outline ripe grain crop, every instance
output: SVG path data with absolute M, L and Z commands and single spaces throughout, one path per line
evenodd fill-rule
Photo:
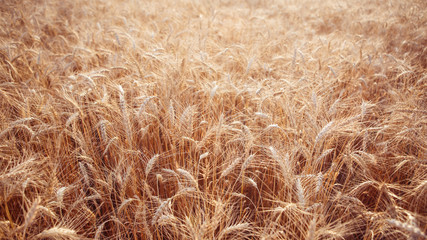
M 55 0 L 0 0 L 0 239 L 346 239 L 427 239 L 427 2 L 418 0 L 350 0 L 346 1 L 282 0 L 148 0 L 144 1 L 128 0 L 59 1 Z

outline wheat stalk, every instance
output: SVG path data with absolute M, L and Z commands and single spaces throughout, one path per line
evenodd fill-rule
M 67 120 L 65 124 L 66 127 L 70 126 L 79 116 L 80 112 L 76 112 L 72 114 Z
M 277 152 L 274 147 L 270 146 L 269 149 L 271 153 L 274 160 L 279 164 L 283 177 L 288 177 L 289 173 L 289 155 L 288 153 L 286 154 L 284 159 L 282 160 L 279 156 Z
M 316 194 L 322 189 L 323 175 L 320 171 L 317 176 L 316 186 L 315 191 Z
M 416 239 L 420 237 L 426 239 L 427 239 L 427 235 L 421 231 L 421 229 L 415 226 L 410 224 L 404 223 L 395 219 L 388 219 L 387 221 L 389 224 L 406 231 L 412 234 L 411 238 L 415 240 Z
M 163 201 L 159 207 L 158 207 L 153 216 L 151 224 L 153 225 L 157 224 L 160 218 L 161 217 L 167 212 L 170 207 L 171 201 L 170 203 L 170 199 L 166 199 L 168 200 Z
M 322 140 L 325 135 L 329 132 L 332 127 L 334 123 L 334 121 L 332 121 L 330 122 L 324 126 L 318 134 L 315 139 L 314 145 L 317 145 L 318 142 Z
M 121 110 L 123 119 L 123 124 L 124 122 L 125 129 L 129 143 L 132 141 L 131 134 L 131 128 L 129 118 L 126 107 L 126 103 L 124 93 L 125 95 L 123 87 L 120 85 L 117 86 L 117 87 L 119 91 L 119 106 Z
M 105 222 L 100 225 L 98 227 L 95 234 L 94 238 L 95 240 L 99 240 L 101 238 L 101 234 L 104 226 L 105 224 Z
M 237 158 L 224 170 L 223 170 L 220 176 L 220 178 L 222 178 L 230 174 L 237 166 L 240 162 L 241 162 L 242 158 Z
M 25 216 L 24 225 L 24 236 L 27 229 L 32 223 L 35 218 L 36 217 L 38 208 L 41 201 L 40 197 L 39 199 L 38 197 L 33 203 L 27 212 Z
M 315 161 L 315 164 L 317 165 L 321 164 L 320 163 L 323 159 L 324 158 L 336 149 L 329 149 L 325 150 Z
M 191 174 L 186 170 L 179 168 L 176 170 L 180 175 L 184 176 L 196 189 L 198 187 L 198 183 L 197 182 L 193 176 L 192 174 Z
M 303 206 L 305 205 L 305 195 L 304 190 L 301 183 L 301 179 L 299 178 L 297 178 L 296 181 L 297 194 L 299 203 Z
M 306 240 L 313 240 L 315 239 L 316 223 L 316 218 L 313 218 L 310 222 L 309 227 L 307 233 Z
M 80 238 L 75 230 L 63 227 L 54 227 L 43 231 L 35 236 L 36 239 L 48 238 L 61 239 L 78 239 Z
M 104 120 L 100 120 L 98 124 L 100 129 L 101 137 L 103 143 L 106 144 L 107 144 L 108 136 L 106 130 L 106 124 L 110 123 L 108 121 L 103 119 Z
M 160 155 L 158 154 L 157 154 L 153 156 L 148 162 L 145 169 L 145 174 L 147 178 L 148 175 L 151 171 L 154 165 L 157 161 Z
M 90 185 L 90 181 L 91 177 L 90 179 L 87 169 L 85 165 L 85 163 L 81 162 L 77 163 L 79 164 L 79 168 L 84 178 L 82 179 L 84 179 L 84 183 L 89 187 Z
M 246 158 L 246 159 L 243 163 L 242 165 L 241 172 L 244 172 L 246 169 L 251 163 L 255 156 L 255 154 L 251 154 L 250 156 Z
M 250 224 L 248 223 L 240 223 L 238 224 L 232 225 L 227 227 L 221 231 L 220 236 L 219 234 L 218 239 L 222 239 L 229 234 L 237 231 L 241 231 L 246 229 L 249 228 Z

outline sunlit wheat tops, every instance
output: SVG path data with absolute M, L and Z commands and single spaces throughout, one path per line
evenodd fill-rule
M 8 0 L 0 4 L 0 239 L 134 239 L 146 240 L 179 239 L 187 240 L 348 239 L 426 239 L 427 231 L 427 96 L 427 8 L 426 1 L 415 0 L 399 1 L 350 0 L 346 1 L 217 0 L 213 1 L 163 0 L 130 1 L 108 0 L 38 1 Z

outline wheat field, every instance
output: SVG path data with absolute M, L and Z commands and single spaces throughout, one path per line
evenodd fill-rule
M 324 1 L 310 0 L 95 0 L 91 1 L 27 0 L 0 0 L 0 239 L 311 239 L 427 239 L 427 1 L 373 0 Z

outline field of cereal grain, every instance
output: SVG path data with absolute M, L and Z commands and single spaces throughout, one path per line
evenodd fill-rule
M 427 2 L 419 0 L 350 0 L 346 1 L 284 0 L 95 0 L 91 1 L 27 0 L 0 0 L 0 239 L 263 239 L 427 239 Z

